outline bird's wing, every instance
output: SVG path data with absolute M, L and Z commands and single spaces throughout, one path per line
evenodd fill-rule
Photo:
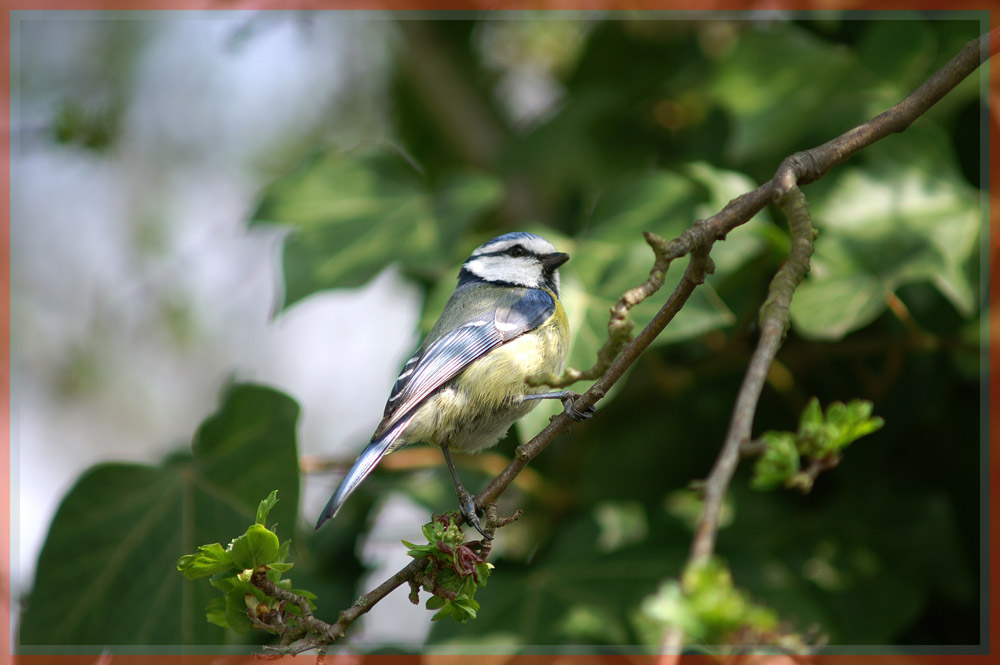
M 459 374 L 471 363 L 502 344 L 542 325 L 552 314 L 555 308 L 554 296 L 542 290 L 530 289 L 524 291 L 508 305 L 499 307 L 469 321 L 446 333 L 413 356 L 405 365 L 396 382 L 386 407 L 385 415 L 368 446 L 364 449 L 350 469 L 320 515 L 316 528 L 335 515 L 346 500 L 370 473 L 407 427 L 415 411 L 432 392 Z
M 526 289 L 522 296 L 510 304 L 488 312 L 453 329 L 416 354 L 406 363 L 395 384 L 386 406 L 384 417 L 372 439 L 376 439 L 410 414 L 435 390 L 462 372 L 468 365 L 504 343 L 540 326 L 551 316 L 555 308 L 554 297 L 544 290 Z

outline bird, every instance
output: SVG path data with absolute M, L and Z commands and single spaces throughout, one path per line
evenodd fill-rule
M 455 484 L 460 510 L 467 522 L 489 539 L 478 518 L 474 497 L 463 487 L 449 451 L 472 453 L 492 447 L 506 434 L 511 425 L 545 399 L 561 399 L 565 412 L 578 421 L 590 416 L 593 411 L 577 411 L 572 404 L 579 394 L 566 390 L 546 392 L 544 387 L 528 385 L 528 376 L 562 372 L 570 341 L 568 320 L 560 300 L 560 280 L 558 268 L 571 258 L 540 235 L 524 232 L 510 232 L 494 238 L 477 247 L 461 266 L 456 287 L 435 324 L 398 375 L 385 406 L 383 418 L 319 516 L 316 530 L 332 517 L 386 455 L 410 443 L 426 442 L 440 447 Z

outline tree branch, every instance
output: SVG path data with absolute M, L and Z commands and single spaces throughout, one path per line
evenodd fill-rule
M 349 607 L 339 613 L 337 621 L 331 625 L 313 616 L 308 599 L 295 593 L 276 586 L 267 576 L 265 571 L 255 571 L 250 580 L 252 584 L 263 591 L 266 595 L 283 602 L 279 609 L 264 616 L 259 616 L 249 613 L 252 624 L 257 628 L 278 633 L 282 636 L 280 645 L 265 647 L 274 654 L 296 654 L 313 649 L 322 649 L 344 636 L 347 628 L 395 589 L 407 582 L 411 588 L 410 599 L 414 604 L 418 604 L 417 595 L 422 586 L 434 595 L 444 595 L 448 592 L 436 586 L 436 580 L 425 576 L 428 560 L 424 558 L 415 559 L 369 592 L 360 597 Z M 517 520 L 521 514 L 520 509 L 509 517 L 498 517 L 495 505 L 489 505 L 483 525 L 488 538 L 465 544 L 478 550 L 478 556 L 485 561 L 491 551 L 495 531 Z M 283 603 L 292 603 L 300 609 L 302 617 L 295 617 L 298 627 L 294 629 L 287 624 Z
M 543 382 L 552 385 L 566 385 L 583 378 L 599 379 L 573 404 L 578 411 L 589 411 L 622 376 L 679 311 L 695 289 L 714 268 L 708 254 L 715 241 L 724 239 L 730 231 L 747 222 L 769 203 L 781 203 L 788 212 L 793 243 L 791 257 L 773 278 L 767 301 L 761 309 L 762 334 L 737 399 L 727 437 L 706 485 L 705 509 L 691 548 L 691 562 L 705 561 L 714 550 L 720 506 L 739 459 L 740 445 L 748 440 L 756 407 L 766 376 L 788 327 L 788 308 L 793 291 L 807 271 L 812 247 L 812 230 L 804 199 L 797 185 L 813 182 L 854 154 L 890 134 L 903 131 L 988 58 L 991 36 L 995 48 L 1000 42 L 998 29 L 973 41 L 940 70 L 896 106 L 836 138 L 813 149 L 792 154 L 782 161 L 772 179 L 750 192 L 733 199 L 716 215 L 696 223 L 670 242 L 648 232 L 645 236 L 656 257 L 648 281 L 625 293 L 613 309 L 609 327 L 609 341 L 602 350 L 595 367 L 585 371 L 570 370 L 562 377 L 543 377 Z M 491 505 L 535 456 L 572 425 L 572 418 L 560 413 L 532 440 L 518 448 L 513 461 L 475 498 L 480 506 Z M 345 628 L 404 582 L 417 583 L 425 562 L 416 559 L 345 610 L 325 634 L 326 644 L 343 636 Z M 633 339 L 626 341 L 631 328 L 627 311 L 660 290 L 672 260 L 690 254 L 692 258 L 681 280 L 655 318 Z M 664 653 L 678 653 L 683 644 L 683 635 L 676 630 L 663 641 Z
M 675 316 L 693 292 L 696 286 L 704 282 L 706 276 L 713 268 L 707 247 L 695 251 L 681 281 L 658 313 L 639 335 L 628 343 L 595 384 L 576 400 L 574 407 L 581 412 L 589 411 L 624 374 L 627 370 Z M 527 464 L 559 435 L 567 431 L 574 421 L 569 416 L 563 413 L 554 417 L 548 426 L 530 441 L 516 449 L 514 460 L 476 497 L 477 505 L 483 505 L 495 501 Z M 672 259 L 684 254 L 671 255 L 680 251 L 677 241 L 669 243 L 651 233 L 646 233 L 646 237 L 657 256 L 656 263 L 668 265 Z M 649 288 L 650 294 L 656 290 Z
M 808 271 L 813 250 L 814 233 L 804 195 L 796 186 L 779 201 L 788 216 L 792 241 L 790 257 L 774 276 L 770 286 L 768 296 L 760 311 L 761 335 L 736 400 L 730 426 L 721 451 L 704 487 L 704 508 L 692 544 L 690 562 L 694 564 L 705 563 L 713 553 L 723 500 L 740 458 L 740 446 L 749 440 L 758 402 L 770 368 L 787 332 L 790 322 L 789 308 L 794 292 Z
M 812 231 L 804 198 L 798 188 L 798 184 L 812 182 L 821 177 L 833 166 L 891 133 L 903 131 L 955 86 L 974 71 L 988 57 L 991 37 L 996 45 L 1000 32 L 999 28 L 968 43 L 961 52 L 912 93 L 890 109 L 840 136 L 815 148 L 793 154 L 782 162 L 773 178 L 759 188 L 732 201 L 708 222 L 727 230 L 739 224 L 747 209 L 759 210 L 768 201 L 764 194 L 779 195 L 786 204 L 793 244 L 790 260 L 775 277 L 767 300 L 761 310 L 762 330 L 761 338 L 738 397 L 726 442 L 706 485 L 705 515 L 697 531 L 691 553 L 694 560 L 703 560 L 713 552 L 721 500 L 739 457 L 739 444 L 749 439 L 752 418 L 766 374 L 788 326 L 787 308 L 791 298 L 790 284 L 801 282 L 803 265 L 807 271 L 812 244 Z
M 721 450 L 703 488 L 704 503 L 693 541 L 686 567 L 706 564 L 714 552 L 719 522 L 726 493 L 740 459 L 741 453 L 749 441 L 755 413 L 767 375 L 790 325 L 789 307 L 795 290 L 808 272 L 815 234 L 804 195 L 796 186 L 779 201 L 787 216 L 792 240 L 789 258 L 772 279 L 767 298 L 760 310 L 761 334 L 737 397 L 728 431 Z M 672 664 L 681 652 L 684 642 L 684 632 L 679 626 L 673 625 L 665 630 L 660 644 L 661 665 Z
M 834 139 L 812 149 L 795 153 L 783 160 L 772 179 L 757 189 L 732 201 L 709 222 L 715 221 L 723 232 L 740 224 L 745 209 L 759 210 L 773 197 L 778 197 L 788 216 L 792 244 L 791 257 L 774 277 L 766 300 L 760 311 L 762 333 L 738 395 L 725 441 L 704 487 L 704 505 L 701 518 L 696 529 L 687 566 L 706 563 L 714 552 L 722 504 L 740 457 L 741 447 L 749 441 L 755 411 L 769 370 L 789 325 L 788 309 L 794 290 L 808 271 L 814 232 L 812 228 L 805 199 L 797 185 L 817 181 L 833 167 L 889 134 L 903 131 L 1000 48 L 1000 27 L 995 29 L 970 42 L 949 62 L 903 100 L 890 109 Z M 665 630 L 660 650 L 666 659 L 674 658 L 683 648 L 684 634 L 677 626 Z

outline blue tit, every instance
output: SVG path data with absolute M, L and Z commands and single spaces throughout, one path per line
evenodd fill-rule
M 518 231 L 498 236 L 474 250 L 459 272 L 457 285 L 435 325 L 399 374 L 385 407 L 384 415 L 367 447 L 363 450 L 319 516 L 316 529 L 333 516 L 385 455 L 409 443 L 424 442 L 439 446 L 452 475 L 464 517 L 485 536 L 478 519 L 474 500 L 462 485 L 448 451 L 479 452 L 496 444 L 516 421 L 537 405 L 537 399 L 562 399 L 569 414 L 579 416 L 570 406 L 575 393 L 567 391 L 547 392 L 541 387 L 529 386 L 525 379 L 536 374 L 562 372 L 569 344 L 568 320 L 560 301 L 559 267 L 570 258 L 538 235 Z

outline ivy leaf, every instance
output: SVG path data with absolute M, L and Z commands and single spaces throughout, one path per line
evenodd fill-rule
M 765 208 L 723 241 L 712 245 L 711 256 L 716 268 L 714 275 L 707 276 L 709 282 L 730 276 L 744 265 L 753 260 L 766 244 L 787 244 L 787 235 L 783 239 L 781 231 L 770 222 L 770 216 Z M 756 188 L 759 184 L 741 172 L 718 168 L 706 162 L 695 162 L 685 166 L 682 172 L 694 182 L 707 190 L 708 197 L 694 208 L 694 219 L 708 218 L 721 210 L 733 199 Z
M 711 94 L 733 119 L 733 134 L 728 147 L 731 158 L 737 161 L 774 155 L 783 155 L 816 143 L 806 139 L 814 128 L 828 126 L 828 118 L 840 116 L 838 121 L 849 128 L 853 119 L 863 120 L 857 109 L 856 94 L 850 97 L 851 104 L 830 102 L 843 98 L 842 91 L 849 80 L 851 91 L 870 84 L 864 70 L 858 67 L 848 51 L 827 42 L 794 25 L 778 24 L 765 29 L 743 31 L 734 47 L 721 64 L 710 85 Z M 775 99 L 783 100 L 781 104 L 774 104 Z
M 291 226 L 292 232 L 285 241 L 283 255 L 285 289 L 284 309 L 318 290 L 362 286 L 393 262 L 400 262 L 406 271 L 437 275 L 467 223 L 499 202 L 503 187 L 492 177 L 474 173 L 453 174 L 431 189 L 411 163 L 398 153 L 383 146 L 350 153 L 330 151 L 315 154 L 291 174 L 274 182 L 267 190 L 250 224 L 279 224 Z
M 295 524 L 299 487 L 295 432 L 299 406 L 285 394 L 263 386 L 240 384 L 227 391 L 217 412 L 204 421 L 193 438 L 192 453 L 173 455 L 159 466 L 110 462 L 87 469 L 63 500 L 53 520 L 39 558 L 35 583 L 20 624 L 21 645 L 75 644 L 80 645 L 131 644 L 222 644 L 224 632 L 205 619 L 205 607 L 216 620 L 218 606 L 208 604 L 215 593 L 209 584 L 172 573 L 182 555 L 190 552 L 196 543 L 211 543 L 224 534 L 241 533 L 255 517 L 260 497 L 275 486 L 286 499 L 271 512 L 282 523 Z M 217 545 L 208 545 L 186 561 L 201 573 L 220 567 L 225 559 Z
M 688 177 L 667 171 L 655 171 L 621 181 L 603 193 L 594 210 L 588 232 L 582 237 L 566 270 L 580 285 L 579 302 L 564 303 L 582 311 L 582 320 L 574 333 L 569 364 L 579 367 L 589 367 L 595 359 L 597 350 L 607 338 L 608 311 L 625 291 L 641 284 L 648 279 L 655 255 L 643 238 L 643 231 L 651 231 L 667 238 L 677 237 L 695 221 L 695 206 L 704 194 Z M 734 316 L 708 285 L 698 288 L 680 312 L 654 343 L 659 344 L 686 339 L 734 322 Z M 674 262 L 670 267 L 665 285 L 656 297 L 644 301 L 631 310 L 630 317 L 637 331 L 649 323 L 688 265 L 685 258 Z
M 979 299 L 972 266 L 977 259 L 977 243 L 980 231 L 980 207 L 978 195 L 963 182 L 954 165 L 955 161 L 938 127 L 914 126 L 902 137 L 890 137 L 866 150 L 866 166 L 847 169 L 827 192 L 813 203 L 813 217 L 819 231 L 810 273 L 795 294 L 791 307 L 792 321 L 799 333 L 812 338 L 837 339 L 873 321 L 885 310 L 888 297 L 902 285 L 930 281 L 964 317 L 973 315 Z

